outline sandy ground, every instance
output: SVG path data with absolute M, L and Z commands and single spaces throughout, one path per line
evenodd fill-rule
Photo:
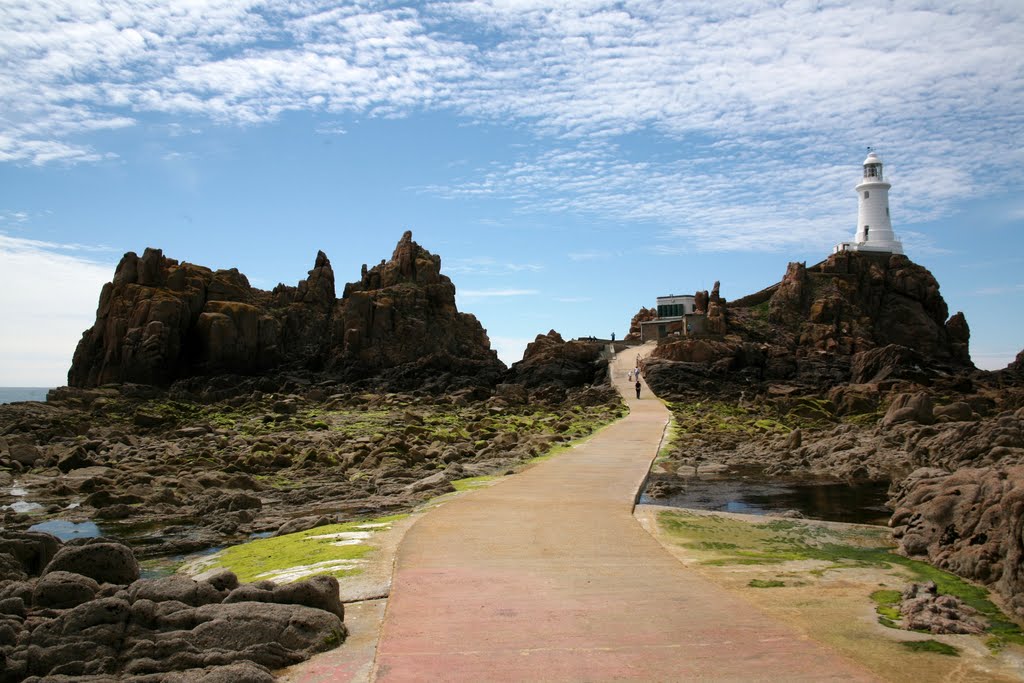
M 948 682 L 996 682 L 1024 680 L 1024 648 L 1011 645 L 998 654 L 989 652 L 983 637 L 963 635 L 930 635 L 888 628 L 879 624 L 870 594 L 879 589 L 902 590 L 910 581 L 903 568 L 849 568 L 821 571 L 827 563 L 812 561 L 790 562 L 780 565 L 733 565 L 719 566 L 702 564 L 709 555 L 680 546 L 679 541 L 659 527 L 656 516 L 660 511 L 675 509 L 644 505 L 636 508 L 634 514 L 643 527 L 690 570 L 697 572 L 810 638 L 841 652 L 876 673 L 881 679 L 895 683 Z M 953 645 L 961 651 L 960 657 L 910 652 L 900 645 L 900 641 L 933 639 Z M 690 514 L 720 516 L 756 523 L 766 522 L 765 517 L 717 512 L 687 510 Z M 843 531 L 856 529 L 859 525 L 800 520 L 804 523 Z M 786 586 L 774 588 L 751 588 L 748 583 L 753 579 L 785 581 Z

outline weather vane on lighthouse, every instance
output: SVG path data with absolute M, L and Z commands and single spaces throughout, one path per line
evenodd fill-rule
M 863 163 L 863 175 L 861 181 L 855 188 L 858 195 L 858 219 L 854 242 L 842 242 L 834 247 L 833 252 L 850 251 L 859 251 L 900 254 L 904 254 L 902 244 L 896 237 L 892 228 L 887 192 L 892 185 L 884 180 L 882 161 L 872 147 L 867 146 L 867 157 Z

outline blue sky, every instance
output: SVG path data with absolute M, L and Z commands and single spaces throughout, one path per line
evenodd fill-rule
M 910 257 L 933 271 L 952 312 L 963 309 L 972 328 L 972 356 L 981 368 L 1004 367 L 1024 345 L 1024 9 L 1018 0 L 980 3 L 900 2 L 707 2 L 477 0 L 438 2 L 323 2 L 319 0 L 44 1 L 0 3 L 0 353 L 0 386 L 64 384 L 74 345 L 94 318 L 99 291 L 123 252 L 159 246 L 170 257 L 218 268 L 237 267 L 263 289 L 304 278 L 319 248 L 330 256 L 340 283 L 356 279 L 361 265 L 387 257 L 404 229 L 443 260 L 442 270 L 457 284 L 459 309 L 477 314 L 506 363 L 518 360 L 527 341 L 553 327 L 565 336 L 625 334 L 631 314 L 660 294 L 694 292 L 720 280 L 724 297 L 736 298 L 779 280 L 789 261 L 817 262 L 855 231 L 859 166 L 871 144 L 886 162 L 894 227 Z

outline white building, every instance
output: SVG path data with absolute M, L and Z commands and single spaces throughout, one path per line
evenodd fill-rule
M 683 315 L 693 313 L 695 309 L 695 295 L 669 295 L 657 297 L 657 309 L 659 318 L 679 318 Z
M 691 319 L 695 318 L 695 295 L 669 295 L 656 297 L 658 318 L 640 323 L 641 335 L 641 341 L 664 338 L 670 336 L 679 336 L 685 334 L 687 329 L 692 330 L 695 324 Z M 701 331 L 704 325 L 700 325 Z
M 834 253 L 845 251 L 859 251 L 904 254 L 902 244 L 896 237 L 892 229 L 888 198 L 888 191 L 891 186 L 883 177 L 883 162 L 875 152 L 870 152 L 863 164 L 863 178 L 855 188 L 858 195 L 858 222 L 854 241 L 841 243 L 835 246 Z

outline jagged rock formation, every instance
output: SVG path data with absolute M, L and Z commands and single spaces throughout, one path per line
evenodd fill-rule
M 654 351 L 648 379 L 655 391 L 672 391 L 669 378 L 657 386 L 662 377 L 681 375 L 678 367 L 668 371 L 658 359 L 698 364 L 681 373 L 691 380 L 709 376 L 727 380 L 729 373 L 744 372 L 743 380 L 793 381 L 829 386 L 849 381 L 863 382 L 887 379 L 921 379 L 937 371 L 946 373 L 973 368 L 968 352 L 969 328 L 962 312 L 948 318 L 948 308 L 930 271 L 902 256 L 843 251 L 808 269 L 803 263 L 791 263 L 779 284 L 729 304 L 714 292 L 697 292 L 697 309 L 708 313 L 706 330 L 714 339 L 683 339 L 663 343 Z
M 860 252 L 840 252 L 811 269 L 792 262 L 769 303 L 769 321 L 782 326 L 797 337 L 798 350 L 805 355 L 822 351 L 848 355 L 880 346 L 894 344 L 912 349 L 930 358 L 962 365 L 971 365 L 967 349 L 969 330 L 962 313 L 948 319 L 948 308 L 939 291 L 939 285 L 930 272 L 902 255 L 876 255 Z
M 727 302 L 720 296 L 720 282 L 715 280 L 711 293 L 706 290 L 700 290 L 695 293 L 694 312 L 702 314 L 710 314 L 710 309 L 713 304 L 721 306 Z
M 1021 350 L 1014 359 L 1006 368 L 998 373 L 1007 380 L 1013 382 L 1024 382 L 1024 350 Z
M 580 387 L 590 384 L 607 384 L 607 359 L 602 358 L 602 343 L 575 340 L 567 342 L 554 329 L 545 335 L 540 333 L 527 347 L 522 360 L 512 365 L 506 378 L 506 382 L 532 387 L 546 385 L 559 387 L 564 389 Z
M 225 373 L 254 374 L 280 368 L 299 368 L 358 379 L 387 371 L 411 383 L 440 377 L 474 377 L 476 381 L 493 384 L 504 370 L 476 317 L 456 310 L 454 284 L 440 272 L 441 260 L 414 242 L 410 232 L 404 233 L 390 260 L 362 272 L 360 281 L 346 285 L 341 299 L 336 299 L 334 271 L 324 252 L 319 252 L 309 276 L 294 287 L 279 285 L 271 292 L 255 289 L 237 269 L 215 271 L 165 257 L 160 250 L 147 249 L 141 258 L 129 252 L 118 266 L 113 280 L 102 288 L 96 323 L 82 336 L 69 373 L 69 386 L 91 387 L 109 383 L 134 383 L 164 385 L 181 378 Z
M 659 316 L 656 308 L 649 308 L 641 307 L 631 320 L 629 330 L 624 341 L 641 341 L 641 323 L 656 319 Z

